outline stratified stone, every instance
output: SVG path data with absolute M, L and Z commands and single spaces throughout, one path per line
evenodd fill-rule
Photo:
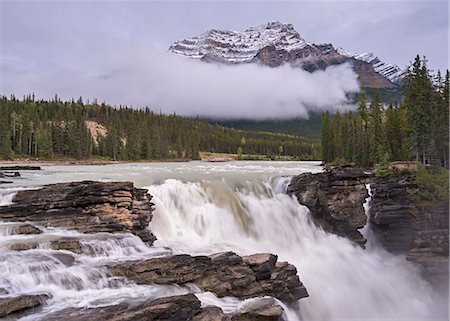
M 71 308 L 56 312 L 46 318 L 46 321 L 58 321 L 62 320 L 69 321 L 175 321 L 275 321 L 281 320 L 283 309 L 273 301 L 263 299 L 261 303 L 244 311 L 241 311 L 231 315 L 226 315 L 219 307 L 213 306 L 208 306 L 201 309 L 201 304 L 197 297 L 193 294 L 182 295 L 166 297 L 154 300 L 140 301 L 136 301 L 129 305 L 124 303 L 106 307 L 81 309 L 79 308 Z
M 21 225 L 15 229 L 15 233 L 20 234 L 41 234 L 42 232 L 40 229 L 32 225 L 28 224 L 25 224 Z
M 273 321 L 280 320 L 283 313 L 283 308 L 277 304 L 273 298 L 263 298 L 239 310 L 239 314 L 233 315 L 231 318 L 232 321 L 245 321 L 249 320 L 260 321 Z
M 65 250 L 73 252 L 77 254 L 81 254 L 83 252 L 81 243 L 80 243 L 79 239 L 75 238 L 61 238 L 61 239 L 54 241 L 50 242 L 50 247 L 55 250 Z
M 151 197 L 146 190 L 134 188 L 132 182 L 105 182 L 84 181 L 47 185 L 39 189 L 19 191 L 14 198 L 12 205 L 0 207 L 0 220 L 7 221 L 38 221 L 43 225 L 77 230 L 83 233 L 105 232 L 116 233 L 130 232 L 141 237 L 147 244 L 152 244 L 156 238 L 146 229 L 152 217 L 152 208 Z
M 371 225 L 380 242 L 388 251 L 405 255 L 407 260 L 418 264 L 423 268 L 424 275 L 431 283 L 448 291 L 449 269 L 449 204 L 438 201 L 432 204 L 424 205 L 417 205 L 415 193 L 418 189 L 414 182 L 413 174 L 406 172 L 401 174 L 375 178 L 371 185 L 373 194 L 369 212 Z
M 35 307 L 43 303 L 49 297 L 43 294 L 41 295 L 23 295 L 12 297 L 0 297 L 0 317 L 5 317 L 11 314 Z
M 175 284 L 195 283 L 203 290 L 215 293 L 218 297 L 231 296 L 243 299 L 262 296 L 272 296 L 289 303 L 308 296 L 306 289 L 300 281 L 295 267 L 285 262 L 276 263 L 276 256 L 268 254 L 261 254 L 246 258 L 249 263 L 239 256 L 231 252 L 227 252 L 208 256 L 201 256 L 179 255 L 122 263 L 109 267 L 109 271 L 112 275 L 125 277 L 139 284 Z
M 350 166 L 340 166 L 327 169 L 325 172 L 313 174 L 306 173 L 293 177 L 289 186 L 287 192 L 296 196 L 300 204 L 307 206 L 311 212 L 312 217 L 315 223 L 327 231 L 347 238 L 359 245 L 364 247 L 366 240 L 358 230 L 364 226 L 367 220 L 363 206 L 365 200 L 368 196 L 366 185 L 370 180 L 372 174 L 363 169 Z

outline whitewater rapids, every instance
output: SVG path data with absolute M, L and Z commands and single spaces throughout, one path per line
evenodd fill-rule
M 288 261 L 297 267 L 299 276 L 311 296 L 302 300 L 286 311 L 285 318 L 290 321 L 377 320 L 447 320 L 447 298 L 443 298 L 422 279 L 418 269 L 402 257 L 389 254 L 378 245 L 371 232 L 370 225 L 361 230 L 369 240 L 367 250 L 357 247 L 347 240 L 320 230 L 310 221 L 309 210 L 284 192 L 292 176 L 306 171 L 319 172 L 322 168 L 313 162 L 250 162 L 214 163 L 179 163 L 126 164 L 102 166 L 43 166 L 44 171 L 25 174 L 25 178 L 10 186 L 0 188 L 0 205 L 8 204 L 17 190 L 50 183 L 85 180 L 120 181 L 131 180 L 136 186 L 148 188 L 155 204 L 154 217 L 149 227 L 158 238 L 154 247 L 149 248 L 133 235 L 120 236 L 103 233 L 84 235 L 59 229 L 46 229 L 42 235 L 12 235 L 14 223 L 0 223 L 0 286 L 13 294 L 44 292 L 53 296 L 41 311 L 24 317 L 23 320 L 44 320 L 49 313 L 69 307 L 94 307 L 190 292 L 195 292 L 204 305 L 211 304 L 221 306 L 225 312 L 232 312 L 253 301 L 242 302 L 232 298 L 218 299 L 210 293 L 202 293 L 194 287 L 137 285 L 122 279 L 111 279 L 106 275 L 105 263 L 131 259 L 142 259 L 175 253 L 206 254 L 230 250 L 242 255 L 260 252 L 270 252 L 278 255 L 280 261 Z M 81 237 L 84 251 L 81 255 L 64 252 L 75 257 L 75 264 L 68 266 L 58 259 L 58 252 L 48 248 L 48 241 L 71 234 Z M 26 241 L 37 241 L 40 246 L 36 249 L 20 252 L 9 251 L 9 246 Z

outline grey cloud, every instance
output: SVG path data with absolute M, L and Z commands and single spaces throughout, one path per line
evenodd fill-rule
M 174 113 L 191 116 L 203 116 L 219 118 L 243 118 L 262 119 L 267 118 L 306 117 L 309 110 L 331 110 L 351 108 L 346 99 L 346 93 L 358 91 L 357 78 L 349 65 L 331 67 L 324 71 L 310 73 L 287 65 L 277 68 L 270 68 L 252 64 L 235 66 L 208 64 L 152 49 L 135 47 L 129 50 L 116 51 L 113 55 L 106 55 L 99 59 L 94 58 L 81 69 L 65 69 L 57 72 L 37 75 L 33 73 L 25 74 L 11 82 L 7 81 L 5 87 L 7 91 L 14 89 L 22 93 L 34 92 L 37 97 L 51 97 L 56 93 L 63 98 L 94 97 L 115 104 L 126 103 L 141 107 L 146 105 L 166 113 Z

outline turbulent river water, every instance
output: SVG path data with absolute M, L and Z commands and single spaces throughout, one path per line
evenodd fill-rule
M 191 292 L 195 292 L 204 305 L 212 304 L 221 306 L 225 312 L 233 312 L 248 303 L 231 298 L 218 299 L 210 293 L 202 293 L 195 287 L 137 285 L 122 279 L 107 277 L 105 266 L 110 262 L 159 256 L 174 253 L 207 254 L 228 250 L 241 254 L 268 252 L 277 254 L 280 260 L 294 264 L 310 295 L 286 310 L 285 319 L 290 321 L 367 320 L 446 320 L 447 299 L 434 292 L 427 282 L 421 278 L 419 270 L 402 257 L 389 254 L 380 247 L 372 236 L 369 225 L 361 231 L 369 240 L 366 251 L 355 246 L 345 239 L 326 233 L 310 222 L 308 209 L 298 203 L 296 199 L 284 193 L 291 176 L 305 172 L 317 172 L 322 170 L 317 162 L 241 162 L 219 163 L 192 162 L 187 163 L 149 163 L 94 166 L 43 166 L 43 171 L 27 172 L 13 184 L 0 187 L 0 205 L 8 205 L 16 191 L 51 183 L 86 180 L 115 181 L 133 181 L 137 187 L 147 188 L 154 197 L 155 213 L 149 227 L 158 238 L 153 247 L 148 247 L 138 238 L 132 235 L 121 236 L 104 233 L 81 235 L 85 254 L 75 255 L 75 264 L 64 264 L 59 251 L 49 249 L 46 243 L 62 236 L 77 235 L 77 232 L 60 229 L 45 229 L 45 233 L 38 235 L 11 235 L 13 223 L 0 223 L 0 286 L 12 294 L 33 293 L 50 293 L 52 297 L 43 308 L 30 315 L 24 316 L 21 320 L 45 320 L 47 315 L 68 307 L 95 307 Z M 39 248 L 20 252 L 8 250 L 12 244 L 28 241 L 39 242 Z

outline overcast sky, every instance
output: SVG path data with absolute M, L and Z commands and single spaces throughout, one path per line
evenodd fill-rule
M 448 1 L 292 1 L 288 2 L 232 1 L 157 1 L 1 1 L 1 22 L 0 55 L 1 79 L 0 92 L 21 94 L 34 91 L 45 95 L 60 89 L 62 96 L 79 96 L 77 91 L 90 95 L 93 91 L 83 90 L 83 76 L 99 79 L 103 76 L 129 74 L 124 80 L 134 79 L 128 62 L 123 65 L 116 55 L 130 59 L 145 59 L 141 53 L 151 51 L 165 52 L 173 41 L 202 33 L 209 29 L 245 30 L 249 27 L 264 24 L 271 19 L 292 24 L 304 39 L 316 43 L 331 42 L 334 46 L 357 52 L 373 52 L 383 60 L 404 67 L 419 53 L 427 56 L 432 69 L 446 69 L 448 65 Z M 113 103 L 131 103 L 146 104 L 146 99 L 131 101 L 116 101 L 122 98 L 101 89 L 101 99 L 114 99 Z M 154 66 L 145 62 L 143 69 L 149 73 Z M 149 81 L 137 74 L 136 80 Z M 71 82 L 56 77 L 74 78 Z M 352 88 L 352 80 L 347 78 L 348 87 Z M 123 100 L 130 100 L 129 96 L 124 95 Z M 159 102 L 148 98 L 148 102 Z M 97 84 L 88 82 L 91 87 Z M 133 69 L 140 69 L 134 64 Z M 346 72 L 339 73 L 348 76 Z

